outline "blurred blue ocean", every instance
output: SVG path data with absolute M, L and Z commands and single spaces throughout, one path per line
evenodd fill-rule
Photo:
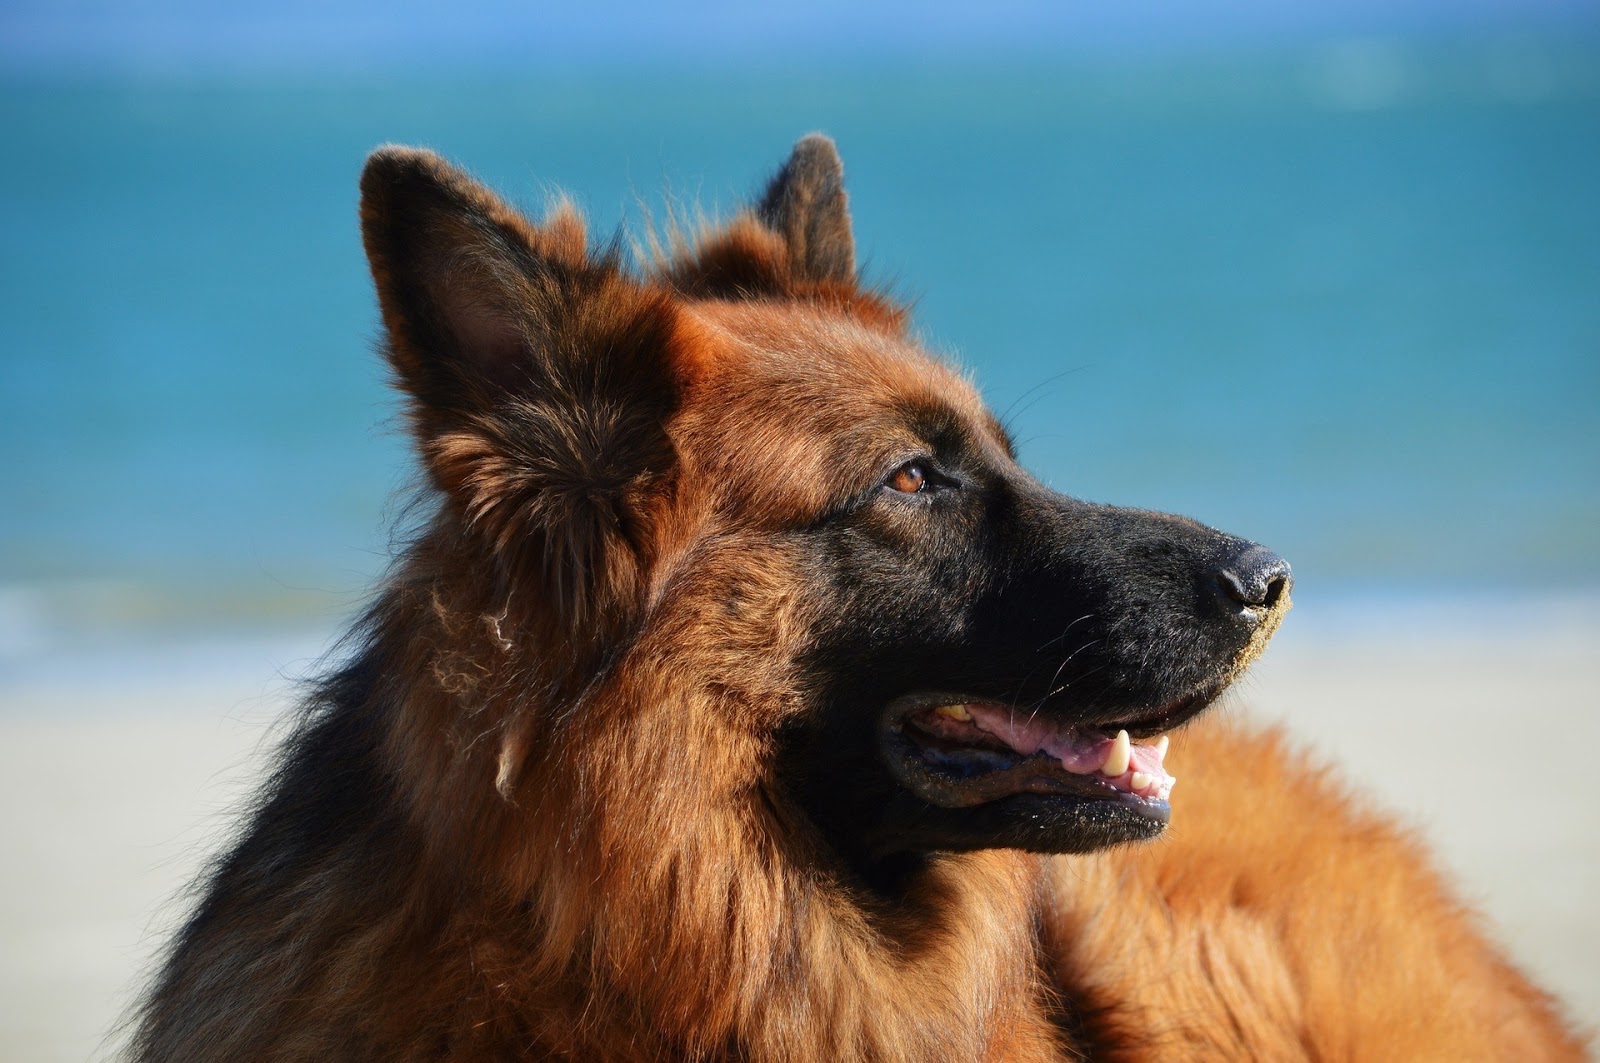
M 356 230 L 356 180 L 365 152 L 385 140 L 431 145 L 536 212 L 555 189 L 573 193 L 602 235 L 675 210 L 727 214 L 749 197 L 799 134 L 822 128 L 842 147 L 866 271 L 912 299 L 926 341 L 967 365 L 1020 440 L 1025 461 L 1056 488 L 1084 497 L 1182 512 L 1271 545 L 1295 563 L 1300 595 L 1350 590 L 1587 590 L 1600 586 L 1600 50 L 1593 39 L 1427 43 L 1361 40 L 1238 55 L 873 63 L 840 59 L 824 70 L 640 68 L 463 77 L 80 79 L 14 76 L 0 83 L 0 401 L 0 642 L 19 650 L 44 626 L 88 615 L 113 626 L 289 622 L 348 609 L 382 568 L 410 467 L 374 343 L 377 320 Z

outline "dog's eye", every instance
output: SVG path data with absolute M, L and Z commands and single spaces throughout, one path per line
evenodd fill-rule
M 929 486 L 926 470 L 922 463 L 913 461 L 907 463 L 896 469 L 887 482 L 887 486 L 898 492 L 913 494 L 927 490 Z

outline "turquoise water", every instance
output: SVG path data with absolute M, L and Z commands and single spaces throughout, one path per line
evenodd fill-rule
M 838 67 L 820 72 L 620 70 L 500 79 L 62 84 L 13 80 L 0 86 L 0 400 L 0 587 L 85 596 L 132 624 L 161 606 L 197 616 L 296 610 L 331 596 L 350 601 L 384 564 L 395 494 L 411 477 L 373 343 L 376 319 L 355 226 L 355 183 L 365 151 L 387 140 L 433 145 L 533 209 L 556 187 L 572 192 L 604 233 L 671 202 L 725 212 L 746 198 L 801 132 L 828 130 L 844 152 L 866 269 L 913 299 L 928 343 L 961 359 L 1012 424 L 1028 463 L 1059 489 L 1090 498 L 1181 511 L 1276 547 L 1306 588 L 1546 588 L 1600 585 L 1600 45 L 1362 46 L 1243 58 L 1037 62 L 1017 71 L 967 64 Z

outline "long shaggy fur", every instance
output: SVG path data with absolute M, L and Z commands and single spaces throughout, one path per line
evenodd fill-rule
M 1199 724 L 1178 742 L 1185 775 L 1177 824 L 1157 843 L 1082 857 L 1046 857 L 1010 850 L 931 854 L 890 894 L 866 885 L 791 797 L 778 769 L 781 742 L 812 710 L 813 644 L 831 618 L 799 531 L 840 503 L 837 478 L 874 415 L 938 400 L 984 426 L 993 423 L 960 377 L 907 347 L 902 309 L 857 284 L 838 158 L 823 138 L 808 138 L 755 210 L 643 277 L 585 249 L 581 222 L 565 209 L 537 227 L 434 155 L 395 148 L 375 154 L 363 179 L 362 220 L 390 346 L 437 511 L 359 627 L 348 664 L 318 686 L 234 848 L 218 860 L 140 1015 L 131 1055 L 138 1060 L 766 1060 L 1579 1059 L 1583 1050 L 1545 998 L 1488 943 L 1406 836 L 1350 801 L 1273 737 Z

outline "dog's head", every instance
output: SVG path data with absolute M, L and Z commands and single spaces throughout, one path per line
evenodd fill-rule
M 508 750 L 536 762 L 547 748 L 596 743 L 665 819 L 663 788 L 744 800 L 751 816 L 806 830 L 859 869 L 930 851 L 1003 847 L 1071 853 L 1158 834 L 1169 814 L 1164 734 L 1200 712 L 1260 651 L 1288 607 L 1289 567 L 1270 551 L 1179 517 L 1081 502 L 1048 490 L 1018 466 L 1009 436 L 963 378 L 907 338 L 902 308 L 858 282 L 840 162 L 829 140 L 805 137 L 753 210 L 633 276 L 610 254 L 587 251 L 581 222 L 563 207 L 537 226 L 432 154 L 399 148 L 376 152 L 363 175 L 363 226 L 396 367 L 428 473 L 446 501 L 437 534 L 480 571 L 497 641 L 516 650 L 535 708 L 507 709 Z M 500 757 L 501 789 L 515 789 L 521 767 Z

